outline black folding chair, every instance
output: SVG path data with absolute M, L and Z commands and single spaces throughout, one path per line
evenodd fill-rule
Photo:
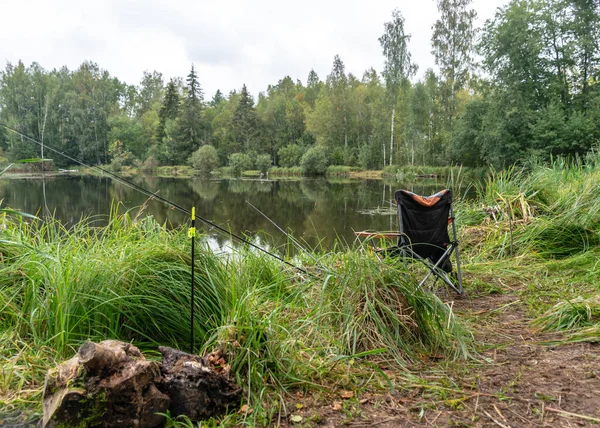
M 420 283 L 422 287 L 430 276 L 434 275 L 459 294 L 463 293 L 462 278 L 456 229 L 452 204 L 452 192 L 448 188 L 428 197 L 421 196 L 405 190 L 399 190 L 395 192 L 399 229 L 398 245 L 387 250 L 405 257 L 417 260 L 426 265 L 429 271 Z M 450 258 L 454 254 L 456 261 L 456 278 L 451 278 L 452 264 Z M 450 239 L 448 231 L 450 225 L 452 230 L 452 239 Z

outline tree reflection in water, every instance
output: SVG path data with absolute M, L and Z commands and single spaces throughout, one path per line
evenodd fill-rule
M 248 179 L 227 180 L 185 179 L 146 177 L 135 177 L 136 183 L 184 207 L 196 206 L 197 214 L 237 234 L 244 234 L 258 240 L 264 246 L 293 248 L 285 245 L 287 238 L 266 218 L 244 202 L 249 201 L 280 227 L 311 248 L 318 247 L 326 250 L 332 248 L 337 239 L 352 244 L 355 230 L 389 230 L 395 228 L 396 220 L 389 208 L 396 188 L 406 188 L 419 193 L 430 194 L 444 187 L 446 183 L 424 182 L 406 186 L 374 180 L 326 179 L 270 180 Z M 44 194 L 49 212 L 65 224 L 74 224 L 83 216 L 92 216 L 97 224 L 105 224 L 113 201 L 122 202 L 121 209 L 138 210 L 147 200 L 146 196 L 123 184 L 106 177 L 84 176 L 60 176 L 43 179 L 20 179 L 0 180 L 0 197 L 4 205 L 31 213 L 43 214 Z M 144 214 L 153 216 L 162 224 L 173 227 L 188 222 L 187 215 L 155 200 L 148 203 Z M 228 251 L 228 238 L 200 224 L 199 229 L 210 236 L 209 246 L 218 251 Z

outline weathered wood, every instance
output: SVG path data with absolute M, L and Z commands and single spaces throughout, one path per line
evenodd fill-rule
M 104 341 L 98 344 L 90 342 L 83 344 L 75 357 L 62 364 L 56 369 L 49 371 L 46 377 L 43 396 L 43 412 L 42 427 L 72 426 L 135 427 L 139 426 L 150 427 L 159 426 L 164 423 L 164 417 L 156 415 L 157 411 L 163 413 L 169 408 L 170 398 L 156 388 L 155 383 L 161 376 L 159 362 L 146 360 L 134 345 L 118 341 Z
M 46 377 L 43 396 L 43 418 L 40 424 L 42 428 L 63 426 L 142 427 L 154 427 L 164 425 L 165 418 L 157 414 L 169 410 L 173 416 L 185 415 L 194 421 L 222 414 L 230 407 L 238 407 L 242 390 L 227 376 L 228 370 L 218 373 L 210 366 L 216 356 L 212 355 L 206 363 L 201 357 L 185 353 L 172 348 L 159 348 L 163 357 L 162 363 L 146 360 L 134 345 L 118 341 L 104 341 L 99 343 L 85 342 L 76 355 L 56 368 L 49 371 Z M 221 356 L 218 361 L 225 363 Z
M 241 388 L 226 376 L 217 373 L 199 357 L 166 347 L 158 347 L 163 359 L 162 370 L 163 376 L 162 389 L 171 399 L 170 411 L 172 416 L 186 415 L 193 421 L 199 420 L 225 413 L 230 408 L 239 406 L 242 392 Z

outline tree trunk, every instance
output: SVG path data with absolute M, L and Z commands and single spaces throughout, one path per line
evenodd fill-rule
M 392 165 L 393 154 L 394 138 L 394 124 L 396 103 L 394 103 L 394 105 L 392 109 L 391 122 L 391 133 L 390 148 L 389 161 L 389 165 Z
M 346 150 L 348 146 L 347 129 L 347 117 L 348 116 L 344 115 L 344 147 Z

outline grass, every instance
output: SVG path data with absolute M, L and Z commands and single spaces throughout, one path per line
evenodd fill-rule
M 289 269 L 263 254 L 240 247 L 234 256 L 217 255 L 201 245 L 198 251 L 196 287 L 203 298 L 196 302 L 196 339 L 200 353 L 220 348 L 229 356 L 232 372 L 244 390 L 244 401 L 254 412 L 228 415 L 220 421 L 221 426 L 274 424 L 292 411 L 286 407 L 293 392 L 329 393 L 338 390 L 380 391 L 392 388 L 415 388 L 452 405 L 461 397 L 470 397 L 447 372 L 453 364 L 462 367 L 476 347 L 466 326 L 476 329 L 486 321 L 485 315 L 464 319 L 434 294 L 416 287 L 417 281 L 411 270 L 388 259 L 383 262 L 362 248 L 339 247 L 295 259 L 315 276 Z M 68 230 L 54 221 L 44 223 L 9 212 L 2 213 L 0 239 L 1 266 L 0 285 L 0 406 L 39 414 L 39 396 L 45 370 L 73 353 L 82 340 L 127 339 L 148 350 L 162 344 L 189 349 L 189 242 L 183 229 L 168 231 L 151 218 L 118 213 L 115 206 L 107 228 L 95 228 L 86 220 Z M 455 195 L 467 293 L 491 296 L 511 294 L 511 299 L 494 312 L 523 304 L 537 329 L 564 333 L 553 344 L 600 341 L 600 249 L 600 177 L 598 152 L 593 152 L 584 160 L 558 160 L 526 170 L 492 171 L 472 201 Z M 422 380 L 417 374 L 425 361 L 442 359 L 435 380 Z M 450 180 L 461 181 L 462 170 L 451 170 Z M 189 425 L 187 420 L 169 420 L 172 425 Z M 216 420 L 204 424 L 216 427 Z
M 328 167 L 326 171 L 326 175 L 331 176 L 341 176 L 348 177 L 350 176 L 352 172 L 357 172 L 361 171 L 361 168 L 341 165 L 332 165 Z
M 300 166 L 295 166 L 297 167 L 273 167 L 269 169 L 269 175 L 274 176 L 302 176 L 304 175 L 303 170 Z
M 383 168 L 383 176 L 393 176 L 398 181 L 405 182 L 412 179 L 419 178 L 431 178 L 442 177 L 447 178 L 452 176 L 468 174 L 471 179 L 483 179 L 488 173 L 488 168 L 465 168 L 461 166 L 432 166 L 410 165 L 389 165 Z
M 363 377 L 370 379 L 374 388 L 390 386 L 378 364 L 382 362 L 402 372 L 422 355 L 443 355 L 450 359 L 467 357 L 470 335 L 456 323 L 449 307 L 432 294 L 416 288 L 417 282 L 406 269 L 348 249 L 303 262 L 318 275 L 308 276 L 283 267 L 274 259 L 241 247 L 234 257 L 219 256 L 200 244 L 196 259 L 195 342 L 201 346 L 196 352 L 205 352 L 219 348 L 225 351 L 239 384 L 244 386 L 246 402 L 254 409 L 250 424 L 266 425 L 283 409 L 284 397 L 292 390 L 327 390 Z M 12 213 L 3 213 L 0 240 L 2 271 L 0 278 L 0 325 L 2 365 L 0 380 L 0 405 L 25 409 L 31 414 L 40 414 L 40 389 L 45 371 L 57 361 L 70 357 L 83 341 L 113 338 L 131 341 L 144 350 L 154 350 L 158 344 L 189 350 L 190 252 L 185 230 L 167 230 L 150 217 L 119 213 L 115 205 L 107 227 L 95 228 L 90 218 L 67 230 L 59 222 L 27 219 Z

